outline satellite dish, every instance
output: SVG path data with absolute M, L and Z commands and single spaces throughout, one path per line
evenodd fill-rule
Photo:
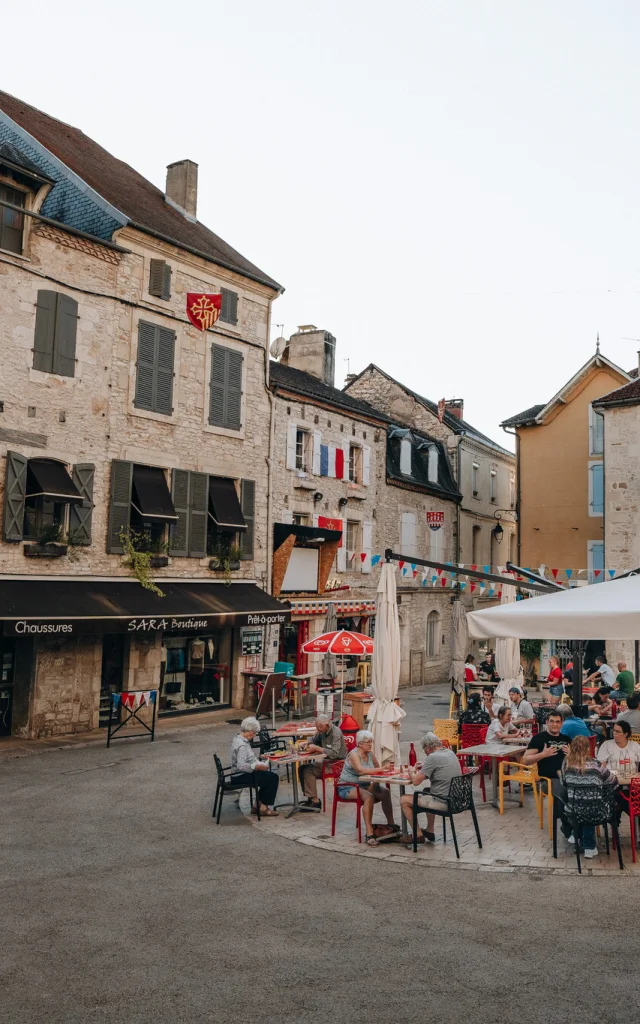
M 280 359 L 284 352 L 288 344 L 287 340 L 284 337 L 280 336 L 273 341 L 270 347 L 270 353 L 275 360 Z

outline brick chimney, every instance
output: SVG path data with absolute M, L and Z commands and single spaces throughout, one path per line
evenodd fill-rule
M 455 416 L 459 419 L 463 419 L 464 400 L 460 399 L 452 399 L 450 400 L 445 400 L 445 408 L 447 412 Z
M 304 325 L 299 327 L 297 332 L 291 336 L 282 358 L 281 363 L 312 374 L 331 387 L 335 386 L 335 350 L 336 340 L 329 332 L 318 329 L 313 325 Z
M 167 166 L 165 200 L 175 207 L 189 219 L 196 221 L 198 164 L 189 160 L 181 160 Z

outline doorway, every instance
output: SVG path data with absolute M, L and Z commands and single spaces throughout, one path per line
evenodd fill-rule
M 99 713 L 99 725 L 106 727 L 108 723 L 112 692 L 121 692 L 123 681 L 126 634 L 105 634 L 103 638 L 102 651 L 102 665 Z
M 0 643 L 0 736 L 7 736 L 11 735 L 14 696 L 15 639 L 11 638 L 1 638 Z

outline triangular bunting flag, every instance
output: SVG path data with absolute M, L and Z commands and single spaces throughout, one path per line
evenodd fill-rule
M 447 585 L 447 581 L 446 577 L 443 576 L 441 580 L 441 584 L 443 588 L 444 587 Z
M 475 564 L 471 564 L 470 567 L 471 570 L 474 571 L 477 569 L 477 565 Z
M 566 571 L 565 572 L 567 579 L 571 579 L 571 578 L 573 574 L 573 570 L 569 568 L 568 568 L 564 570 Z
M 611 579 L 615 576 L 616 569 L 610 569 L 608 570 L 607 570 Z
M 489 598 L 493 597 L 493 596 L 495 592 L 495 588 L 493 587 L 492 586 L 489 590 L 488 596 Z
M 552 568 L 551 571 L 554 578 L 555 579 L 557 579 L 558 573 L 558 568 Z
M 483 570 L 485 573 L 489 573 L 490 571 L 490 567 L 489 565 L 485 565 L 483 568 Z
M 366 552 L 361 552 L 360 555 L 361 563 L 365 563 L 363 562 L 365 561 L 367 556 Z
M 462 581 L 460 581 L 459 584 L 460 589 L 463 590 L 466 588 L 467 584 L 466 582 Z
M 476 588 L 476 584 L 475 582 L 471 582 L 470 587 L 470 589 L 472 593 L 474 592 Z
M 381 560 L 382 555 L 373 555 L 371 559 L 371 563 L 372 567 L 375 567 Z
M 398 565 L 400 569 L 403 569 L 405 564 L 406 563 L 402 560 L 399 560 Z
M 595 569 L 594 571 L 594 575 L 596 578 L 601 574 L 602 570 L 600 569 Z

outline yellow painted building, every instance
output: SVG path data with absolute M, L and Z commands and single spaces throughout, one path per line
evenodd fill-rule
M 517 436 L 517 462 L 518 564 L 536 569 L 543 564 L 551 568 L 587 569 L 591 572 L 604 568 L 604 439 L 602 414 L 592 409 L 592 402 L 630 380 L 630 375 L 604 357 L 599 350 L 547 404 L 537 405 L 504 421 L 502 427 Z

